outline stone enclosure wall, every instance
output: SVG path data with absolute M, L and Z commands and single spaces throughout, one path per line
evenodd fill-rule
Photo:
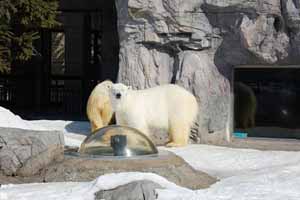
M 218 143 L 224 141 L 229 141 L 233 122 L 232 111 L 232 90 L 231 86 L 233 67 L 239 65 L 266 65 L 295 64 L 300 63 L 300 0 L 176 0 L 116 0 L 118 19 L 118 28 L 120 45 L 118 81 L 132 86 L 137 89 L 141 89 L 167 83 L 177 83 L 195 94 L 199 102 L 200 112 L 198 122 L 198 132 L 193 139 L 205 143 Z

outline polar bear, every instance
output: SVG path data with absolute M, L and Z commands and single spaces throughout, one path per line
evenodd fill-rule
M 256 97 L 254 92 L 252 88 L 241 82 L 236 82 L 234 85 L 234 106 L 235 124 L 236 128 L 240 128 L 244 129 L 251 128 L 255 127 L 255 119 L 257 104 Z
M 118 125 L 130 126 L 139 130 L 149 137 L 151 136 L 151 128 L 168 130 L 169 138 L 168 147 L 175 147 L 184 146 L 188 144 L 190 129 L 197 116 L 198 110 L 198 106 L 196 98 L 189 92 L 180 86 L 173 84 L 168 84 L 142 90 L 132 90 L 131 87 L 120 83 L 111 85 L 110 96 L 112 107 L 116 117 L 116 121 Z
M 111 81 L 107 80 L 98 84 L 93 90 L 90 95 L 88 99 L 86 112 L 91 126 L 91 132 L 95 132 L 94 131 L 107 125 L 111 122 L 113 118 L 113 114 L 114 114 L 112 109 L 108 91 L 109 91 L 110 86 L 114 84 Z

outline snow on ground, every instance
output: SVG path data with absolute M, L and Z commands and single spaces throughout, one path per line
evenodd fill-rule
M 168 150 L 173 152 L 184 159 L 187 162 L 196 169 L 203 171 L 213 176 L 220 178 L 224 178 L 232 176 L 237 176 L 245 174 L 254 173 L 260 170 L 268 169 L 273 168 L 279 168 L 284 167 L 288 165 L 300 164 L 300 152 L 270 151 L 263 151 L 251 149 L 245 149 L 231 148 L 221 147 L 209 145 L 191 145 L 187 148 L 173 148 L 169 149 L 165 148 L 160 148 L 163 149 Z
M 181 193 L 172 194 L 172 191 L 168 190 L 161 191 L 161 199 L 187 199 L 216 200 L 275 200 L 284 199 L 295 200 L 300 199 L 300 152 L 268 151 L 263 151 L 247 149 L 235 149 L 231 148 L 206 145 L 191 145 L 187 147 L 170 149 L 171 151 L 180 156 L 196 169 L 206 172 L 211 175 L 219 177 L 220 181 L 205 190 L 200 190 L 187 194 L 179 194 Z
M 128 173 L 109 174 L 102 176 L 90 182 L 41 183 L 13 185 L 3 185 L 0 189 L 0 200 L 80 200 L 90 200 L 94 199 L 94 193 L 102 189 L 111 189 L 124 184 L 137 180 L 147 179 L 158 183 L 167 189 L 158 190 L 158 199 L 171 200 L 185 199 L 190 200 L 196 199 L 203 200 L 279 200 L 283 199 L 296 200 L 300 200 L 300 152 L 268 151 L 263 151 L 248 149 L 235 149 L 231 148 L 206 145 L 191 145 L 181 148 L 173 148 L 169 149 L 162 147 L 159 149 L 166 149 L 173 152 L 187 161 L 194 168 L 205 172 L 220 179 L 221 180 L 207 189 L 193 191 L 176 185 L 157 175 L 149 173 L 132 172 Z M 89 122 L 55 121 L 44 120 L 30 121 L 24 120 L 5 109 L 0 106 L 0 127 L 10 127 L 39 130 L 59 130 L 64 132 L 66 145 L 75 146 L 79 146 L 89 132 Z
M 11 127 L 15 128 L 28 129 L 40 130 L 43 128 L 35 125 L 34 125 L 27 121 L 22 119 L 17 115 L 13 114 L 12 112 L 7 109 L 4 108 L 0 106 L 0 127 Z
M 195 168 L 206 172 L 212 175 L 217 175 L 221 180 L 209 188 L 195 191 L 180 187 L 155 174 L 135 172 L 114 174 L 108 174 L 100 177 L 92 182 L 74 183 L 69 182 L 63 183 L 26 184 L 22 185 L 5 185 L 0 188 L 0 197 L 4 200 L 17 200 L 22 199 L 27 200 L 38 200 L 42 195 L 47 200 L 75 200 L 79 199 L 88 200 L 93 200 L 93 194 L 101 189 L 111 189 L 132 181 L 145 179 L 155 181 L 167 189 L 157 190 L 158 195 L 158 199 L 167 200 L 175 200 L 182 199 L 191 200 L 195 199 L 204 200 L 280 200 L 278 199 L 300 200 L 300 152 L 266 151 L 262 151 L 247 149 L 234 149 L 230 148 L 205 145 L 190 145 L 182 148 L 173 148 L 170 150 L 182 157 Z
M 108 190 L 134 181 L 143 180 L 150 180 L 159 183 L 162 187 L 170 189 L 175 191 L 179 193 L 187 193 L 192 192 L 191 190 L 178 186 L 175 184 L 170 182 L 164 178 L 155 174 L 149 173 L 131 172 L 126 173 L 109 174 L 101 176 L 93 181 L 89 182 L 84 182 L 48 183 L 38 184 L 36 183 L 32 184 L 10 185 L 5 185 L 0 188 L 0 200 L 41 200 L 39 199 L 47 200 L 94 200 L 94 193 L 100 190 Z
M 0 127 L 7 127 L 24 129 L 37 130 L 55 130 L 62 131 L 65 135 L 65 145 L 70 146 L 80 146 L 81 142 L 85 139 L 88 134 L 90 129 L 89 122 L 85 121 L 79 121 L 73 122 L 75 121 L 52 120 L 25 120 L 16 115 L 9 110 L 4 108 L 0 106 Z

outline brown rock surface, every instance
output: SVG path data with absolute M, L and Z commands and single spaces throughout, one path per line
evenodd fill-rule
M 216 179 L 203 172 L 197 171 L 187 164 L 184 160 L 172 153 L 163 151 L 159 155 L 158 157 L 146 157 L 122 159 L 118 158 L 113 159 L 109 158 L 91 158 L 83 157 L 65 156 L 64 162 L 57 163 L 50 166 L 45 170 L 45 182 L 76 181 L 90 181 L 101 175 L 111 173 L 137 171 L 142 172 L 151 172 L 164 177 L 170 181 L 182 186 L 194 189 L 206 188 L 217 181 Z

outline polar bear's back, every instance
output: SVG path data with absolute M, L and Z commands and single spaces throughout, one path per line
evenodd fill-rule
M 179 121 L 182 123 L 183 118 L 186 122 L 193 122 L 195 119 L 197 115 L 198 111 L 198 106 L 197 101 L 194 95 L 182 87 L 181 87 L 177 85 L 168 84 L 170 85 L 166 85 L 168 106 L 169 120 L 174 121 Z
M 134 91 L 136 92 L 136 97 L 141 99 L 137 102 L 143 102 L 145 108 L 149 108 L 148 112 L 152 113 L 156 112 L 162 115 L 167 115 L 167 119 L 174 121 L 185 119 L 188 121 L 194 121 L 198 112 L 198 108 L 197 101 L 193 94 L 192 94 L 184 88 L 174 84 L 165 84 L 167 85 L 162 85 L 147 89 Z M 155 116 L 155 114 L 151 115 L 153 114 L 150 115 Z M 164 117 L 160 116 L 158 117 Z

